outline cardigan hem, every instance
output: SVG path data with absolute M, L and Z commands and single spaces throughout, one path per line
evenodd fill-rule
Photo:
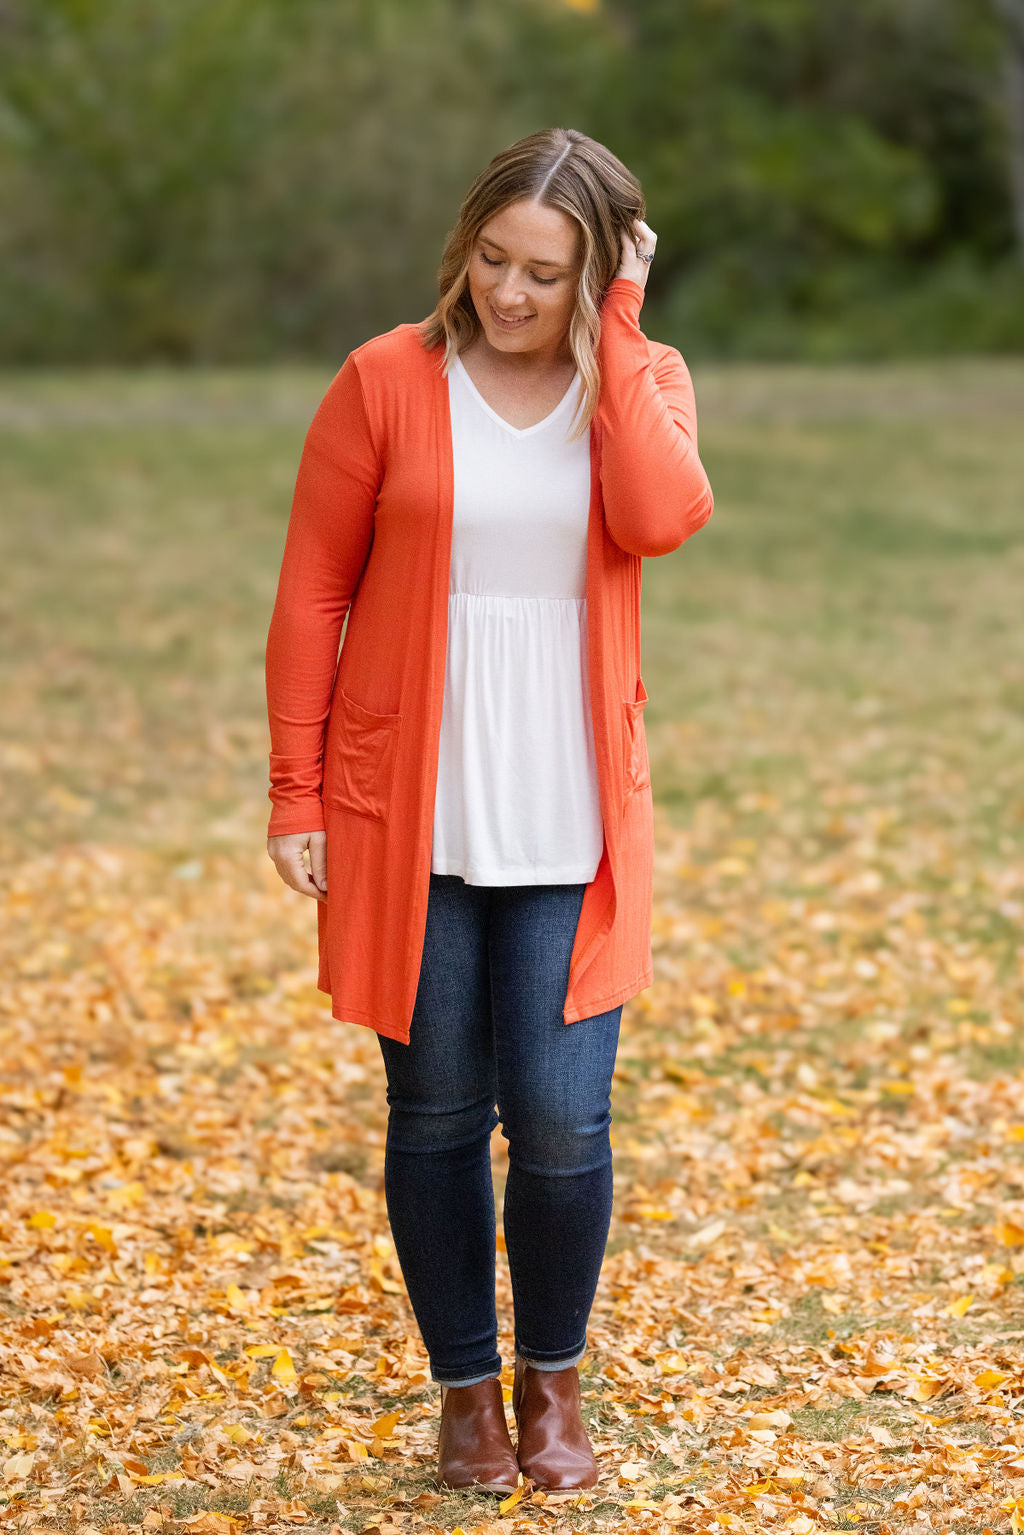
M 563 1023 L 568 1024 L 597 1016 L 599 1012 L 609 1010 L 613 1007 L 630 999 L 653 983 L 653 967 L 647 967 L 634 981 L 601 998 L 595 999 L 578 1007 L 572 1007 L 563 1010 Z
M 339 1020 L 370 1028 L 376 1032 L 401 1043 L 408 1044 L 411 1030 L 403 1031 L 364 1010 L 348 1008 L 341 1003 L 336 1003 L 329 988 L 318 985 L 317 989 L 330 996 L 332 1000 L 331 1012 L 333 1017 Z
M 608 995 L 563 1012 L 563 1024 L 589 1019 L 630 999 L 653 983 L 653 968 L 648 966 L 636 980 Z M 331 1015 L 340 1021 L 371 1028 L 374 1032 L 408 1045 L 412 1029 L 403 1031 L 362 1009 L 345 1008 L 341 1003 L 335 1004 L 333 996 L 327 988 L 318 986 L 319 990 L 332 997 Z

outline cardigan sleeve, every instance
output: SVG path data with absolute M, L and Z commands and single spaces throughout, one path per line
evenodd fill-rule
M 601 383 L 597 417 L 601 433 L 601 477 L 606 525 L 611 536 L 624 551 L 645 557 L 669 554 L 710 518 L 714 503 L 710 484 L 698 454 L 695 398 L 690 373 L 679 351 L 670 348 L 653 362 L 638 319 L 644 296 L 644 288 L 631 278 L 614 278 L 602 304 L 598 355 Z
M 382 467 L 371 435 L 356 362 L 351 353 L 325 393 L 306 435 L 295 486 L 276 595 L 266 643 L 265 672 L 270 738 L 270 813 L 268 836 L 323 829 L 322 776 L 324 741 L 343 625 L 370 551 Z

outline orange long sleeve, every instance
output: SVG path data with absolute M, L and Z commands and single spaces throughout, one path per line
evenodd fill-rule
M 602 428 L 601 477 L 606 525 L 612 538 L 627 553 L 648 557 L 669 554 L 710 518 L 714 504 L 710 484 L 698 455 L 695 397 L 689 371 L 679 351 L 670 348 L 657 363 L 651 363 L 647 341 L 637 323 L 645 289 L 630 278 L 615 278 L 603 304 L 598 359 L 601 372 L 601 392 L 597 415 Z
M 308 430 L 298 470 L 274 608 L 268 632 L 265 657 L 266 692 L 270 734 L 270 836 L 324 829 L 322 778 L 324 740 L 343 624 L 370 552 L 381 466 L 371 435 L 356 364 L 350 355 L 328 388 Z

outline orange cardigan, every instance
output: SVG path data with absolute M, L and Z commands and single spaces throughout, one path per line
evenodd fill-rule
M 328 898 L 318 903 L 319 989 L 330 995 L 332 1015 L 408 1044 L 420 969 L 427 906 L 445 664 L 454 478 L 447 380 L 440 370 L 441 346 L 425 351 L 414 323 L 404 323 L 354 349 L 328 387 L 304 441 L 266 649 L 266 684 L 270 734 L 270 835 L 327 830 Z M 653 980 L 651 938 L 653 811 L 643 712 L 647 697 L 640 671 L 641 558 L 669 554 L 709 519 L 713 495 L 698 453 L 695 402 L 689 370 L 678 350 L 646 339 L 637 323 L 645 290 L 631 278 L 615 278 L 601 310 L 599 406 L 590 431 L 591 483 L 586 558 L 589 682 L 604 844 L 596 875 L 585 891 L 572 952 L 563 1016 L 565 1024 L 597 1015 L 634 996 Z

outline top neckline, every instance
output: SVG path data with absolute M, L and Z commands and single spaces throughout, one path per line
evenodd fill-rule
M 521 438 L 534 434 L 548 426 L 559 416 L 575 392 L 580 376 L 577 368 L 567 389 L 558 403 L 541 421 L 524 428 L 516 428 L 491 407 L 472 380 L 459 354 L 455 355 L 453 365 L 478 403 L 490 417 L 508 433 L 514 437 Z

